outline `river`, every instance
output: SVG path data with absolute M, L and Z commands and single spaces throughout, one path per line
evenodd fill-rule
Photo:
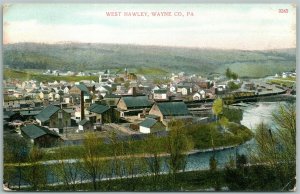
M 250 150 L 255 146 L 255 141 L 253 139 L 239 146 L 234 148 L 230 148 L 213 152 L 212 151 L 208 152 L 201 152 L 195 153 L 188 155 L 187 160 L 185 172 L 186 171 L 204 170 L 209 169 L 209 160 L 214 153 L 218 163 L 218 168 L 222 168 L 229 162 L 230 158 L 235 159 L 237 153 L 242 154 L 249 155 Z M 254 132 L 257 125 L 262 122 L 269 125 L 274 128 L 274 123 L 272 123 L 272 113 L 278 109 L 281 103 L 278 102 L 256 102 L 258 103 L 242 104 L 246 106 L 239 106 L 243 111 L 243 117 L 241 121 L 241 124 L 249 128 Z M 57 182 L 51 173 L 48 176 L 48 183 L 53 183 Z M 166 163 L 162 169 L 162 171 L 168 171 Z M 17 185 L 17 181 L 15 179 L 13 185 Z M 24 184 L 23 180 L 21 184 Z

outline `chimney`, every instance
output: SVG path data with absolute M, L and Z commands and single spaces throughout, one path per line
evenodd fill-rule
M 132 87 L 132 96 L 136 96 L 137 95 L 136 88 L 137 87 Z
M 80 101 L 80 105 L 81 109 L 80 107 L 81 111 L 81 120 L 85 119 L 84 118 L 84 93 L 85 92 L 81 91 Z

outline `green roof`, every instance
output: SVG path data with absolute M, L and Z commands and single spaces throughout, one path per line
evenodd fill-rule
M 128 109 L 129 108 L 138 108 L 149 107 L 153 104 L 148 100 L 148 97 L 146 96 L 129 96 L 125 97 L 122 97 Z
M 9 118 L 15 114 L 17 114 L 15 112 L 11 111 L 3 111 L 3 116 L 7 118 Z
M 51 131 L 48 129 L 44 127 L 35 125 L 28 125 L 22 128 L 21 129 L 22 132 L 31 139 L 35 139 L 42 136 L 47 134 L 52 135 L 59 137 L 59 135 L 53 131 Z
M 33 116 L 37 115 L 42 111 L 38 110 L 28 110 L 24 111 L 20 111 L 20 115 L 25 116 Z
M 98 104 L 92 104 L 87 110 L 91 112 L 92 112 L 96 113 L 101 114 L 105 112 L 110 109 L 110 107 Z
M 89 91 L 86 85 L 82 84 L 77 84 L 79 85 L 75 85 L 79 90 L 84 92 L 84 94 L 89 95 L 90 95 L 89 92 Z
M 187 108 L 186 104 L 183 102 L 165 102 L 161 103 L 157 103 L 157 105 L 164 117 L 165 116 L 174 116 L 189 115 L 190 113 L 188 109 Z
M 150 118 L 146 118 L 145 120 L 140 123 L 140 127 L 141 126 L 145 127 L 150 128 L 158 122 L 157 120 Z
M 82 126 L 91 121 L 84 119 L 82 120 L 78 123 L 78 125 L 82 125 Z
M 42 122 L 49 120 L 50 117 L 60 109 L 59 107 L 52 105 L 50 105 L 48 106 L 39 113 L 35 118 L 41 121 Z
M 159 89 L 152 91 L 156 94 L 162 94 L 167 93 L 167 89 Z

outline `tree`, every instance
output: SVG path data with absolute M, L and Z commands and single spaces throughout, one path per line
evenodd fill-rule
M 99 156 L 101 152 L 102 150 L 103 152 L 103 141 L 102 139 L 97 137 L 94 133 L 86 133 L 83 142 L 83 149 L 84 153 L 82 161 L 82 170 L 91 178 L 94 190 L 97 191 L 98 187 L 98 186 L 97 182 L 101 179 L 104 173 L 105 165 L 105 163 L 103 159 Z
M 15 166 L 8 168 L 4 168 L 4 179 L 8 182 L 8 186 L 9 186 L 10 178 L 10 176 L 14 173 L 12 172 L 16 170 L 18 174 L 18 180 L 19 190 L 22 177 L 22 170 L 21 163 L 26 161 L 29 153 L 30 151 L 30 146 L 28 141 L 18 135 L 12 134 L 14 135 L 8 135 L 4 137 L 4 163 L 17 163 L 17 166 Z
M 159 154 L 161 152 L 162 142 L 160 138 L 153 134 L 150 134 L 146 139 L 144 142 L 144 151 L 147 156 L 145 156 L 146 163 L 150 171 L 153 175 L 153 183 L 156 190 L 158 185 L 160 185 L 159 182 L 160 173 L 163 159 Z
M 67 148 L 59 147 L 56 153 L 56 159 L 58 162 L 55 166 L 54 164 L 52 169 L 57 178 L 63 182 L 65 187 L 69 190 L 74 191 L 76 190 L 76 182 L 79 177 L 80 173 L 80 161 L 71 162 L 70 160 L 66 160 L 65 158 L 71 158 L 68 156 L 70 156 Z
M 222 116 L 220 120 L 219 119 L 220 124 L 224 130 L 226 129 L 229 123 L 229 120 L 224 116 Z
M 231 72 L 230 68 L 227 68 L 225 74 L 225 75 L 229 80 L 231 77 Z
M 215 154 L 213 154 L 210 158 L 209 164 L 210 168 L 209 171 L 211 178 L 212 184 L 214 187 L 216 191 L 220 190 L 221 185 L 220 184 L 220 175 L 217 170 L 217 165 L 218 163 L 216 159 Z
M 168 164 L 169 170 L 172 180 L 173 183 L 175 183 L 176 177 L 176 175 L 180 170 L 184 170 L 186 165 L 186 156 L 187 158 L 186 152 L 193 148 L 193 144 L 191 140 L 191 139 L 187 137 L 185 130 L 184 122 L 180 120 L 176 120 L 169 123 L 170 127 L 170 131 L 167 137 L 166 143 L 167 153 L 170 155 L 168 159 Z
M 218 117 L 223 111 L 223 100 L 220 98 L 218 98 L 214 100 L 212 108 L 213 113 L 216 115 L 218 121 Z
M 296 175 L 296 104 L 281 104 L 279 110 L 273 113 L 272 116 L 273 120 L 276 125 L 276 130 L 271 128 L 263 123 L 258 126 L 256 131 L 255 138 L 257 142 L 257 148 L 253 154 L 252 152 L 251 158 L 254 162 L 267 165 L 272 168 L 278 178 L 279 178 L 282 188 L 288 189 L 290 188 L 285 186 L 293 180 Z
M 25 169 L 24 176 L 25 181 L 31 185 L 33 190 L 36 191 L 46 185 L 47 181 L 47 175 L 45 166 L 41 162 L 44 156 L 44 151 L 39 148 L 36 146 L 34 146 L 31 150 L 29 154 L 28 161 L 27 159 L 28 165 Z
M 238 78 L 238 74 L 235 73 L 230 70 L 230 68 L 227 68 L 225 72 L 225 76 L 229 79 L 233 79 L 236 80 Z

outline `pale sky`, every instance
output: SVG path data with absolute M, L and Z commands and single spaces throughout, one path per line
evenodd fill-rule
M 8 44 L 22 42 L 55 43 L 68 42 L 101 43 L 132 44 L 189 47 L 231 49 L 258 50 L 288 48 L 296 48 L 296 9 L 293 5 L 287 4 L 237 4 L 233 5 L 227 4 L 15 4 L 4 6 L 3 28 L 4 32 L 3 37 L 4 44 Z M 149 16 L 141 17 L 129 17 L 123 16 L 124 12 L 148 12 Z M 163 11 L 172 12 L 173 16 L 165 17 L 155 17 L 151 16 L 151 12 L 156 12 Z M 112 11 L 122 12 L 122 16 L 114 17 L 109 17 L 105 14 Z M 195 16 L 174 16 L 174 12 L 181 12 L 186 15 L 186 12 L 193 12 Z M 280 13 L 280 9 L 288 10 L 288 13 Z

